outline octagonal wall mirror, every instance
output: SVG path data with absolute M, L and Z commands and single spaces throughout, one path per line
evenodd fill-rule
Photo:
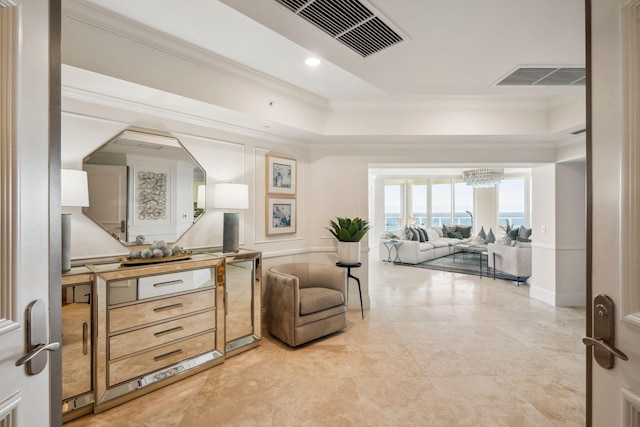
M 83 209 L 85 214 L 115 238 L 125 245 L 149 244 L 159 240 L 175 242 L 205 213 L 204 192 L 206 180 L 206 172 L 175 137 L 137 130 L 125 130 L 83 159 L 83 169 L 88 173 L 89 207 Z

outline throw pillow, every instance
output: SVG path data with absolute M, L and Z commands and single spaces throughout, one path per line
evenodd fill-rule
M 412 236 L 411 240 L 414 241 L 420 241 L 419 234 L 415 228 L 411 227 L 410 228 L 410 229 Z
M 482 225 L 481 229 L 478 234 L 478 237 L 480 237 L 484 240 L 486 241 L 486 238 L 487 236 L 484 230 L 483 226 Z
M 489 233 L 486 234 L 485 242 L 488 243 L 494 243 L 496 239 L 495 240 L 495 236 L 492 230 L 492 228 L 491 227 Z
M 519 233 L 519 226 L 518 228 L 514 228 L 509 231 L 507 235 L 511 240 L 515 240 Z
M 462 233 L 457 231 L 453 231 L 455 232 L 448 232 L 449 239 L 450 238 L 463 239 Z
M 444 237 L 443 231 L 442 227 L 431 227 L 432 229 L 436 231 L 439 237 Z
M 511 242 L 512 240 L 506 235 L 501 239 L 500 244 L 504 245 L 505 246 L 511 246 Z
M 438 240 L 440 236 L 439 235 L 435 229 L 431 228 L 427 228 L 426 231 L 428 237 L 428 241 L 434 241 Z
M 420 240 L 421 242 L 425 242 L 428 241 L 428 237 L 425 230 L 421 228 L 417 228 L 417 230 L 420 236 Z
M 526 239 L 530 238 L 531 234 L 532 234 L 532 230 L 531 228 L 527 228 L 523 226 L 524 227 L 520 227 L 518 234 L 519 237 L 526 238 Z
M 531 240 L 530 239 L 524 238 L 519 236 L 515 239 L 519 242 L 529 242 L 530 244 Z
M 457 226 L 455 225 L 449 225 L 445 224 L 444 226 L 443 224 L 443 232 L 444 236 L 448 236 L 448 233 L 451 232 L 456 232 L 457 230 Z
M 531 241 L 523 241 L 517 240 L 516 243 L 516 247 L 521 248 L 531 248 Z
M 389 231 L 385 231 L 381 236 L 381 239 L 395 239 L 396 237 L 393 233 Z
M 471 226 L 457 225 L 456 227 L 456 231 L 461 233 L 463 237 L 463 238 L 467 238 L 471 237 Z
M 407 240 L 412 240 L 413 236 L 413 234 L 409 227 L 405 226 L 404 231 L 404 239 Z

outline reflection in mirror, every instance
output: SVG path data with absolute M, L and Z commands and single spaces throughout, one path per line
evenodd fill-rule
M 253 334 L 254 329 L 253 320 L 253 293 L 254 279 L 253 260 L 237 261 L 226 263 L 226 280 L 225 284 L 227 293 L 228 303 L 228 309 L 226 321 L 226 340 L 228 343 L 243 337 Z
M 83 166 L 88 175 L 90 207 L 82 209 L 85 214 L 125 245 L 149 244 L 159 240 L 175 242 L 205 213 L 204 193 L 206 174 L 204 170 L 175 137 L 134 130 L 126 130 L 99 148 L 84 159 Z

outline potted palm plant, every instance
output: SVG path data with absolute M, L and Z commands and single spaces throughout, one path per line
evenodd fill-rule
M 360 242 L 370 228 L 368 221 L 360 218 L 348 218 L 336 217 L 337 221 L 331 220 L 329 222 L 331 228 L 326 227 L 338 241 L 338 261 L 343 264 L 348 265 L 354 265 L 360 263 Z

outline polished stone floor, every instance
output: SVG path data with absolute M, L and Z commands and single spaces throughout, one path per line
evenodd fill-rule
M 95 426 L 417 426 L 583 426 L 585 409 L 585 350 L 580 340 L 584 333 L 585 309 L 554 307 L 529 298 L 529 287 L 506 281 L 385 264 L 372 258 L 369 272 L 371 305 L 362 321 L 359 307 L 350 307 L 348 330 L 296 349 L 289 348 L 267 334 L 260 347 L 229 359 L 222 365 L 97 415 L 91 415 L 69 423 L 68 427 Z

